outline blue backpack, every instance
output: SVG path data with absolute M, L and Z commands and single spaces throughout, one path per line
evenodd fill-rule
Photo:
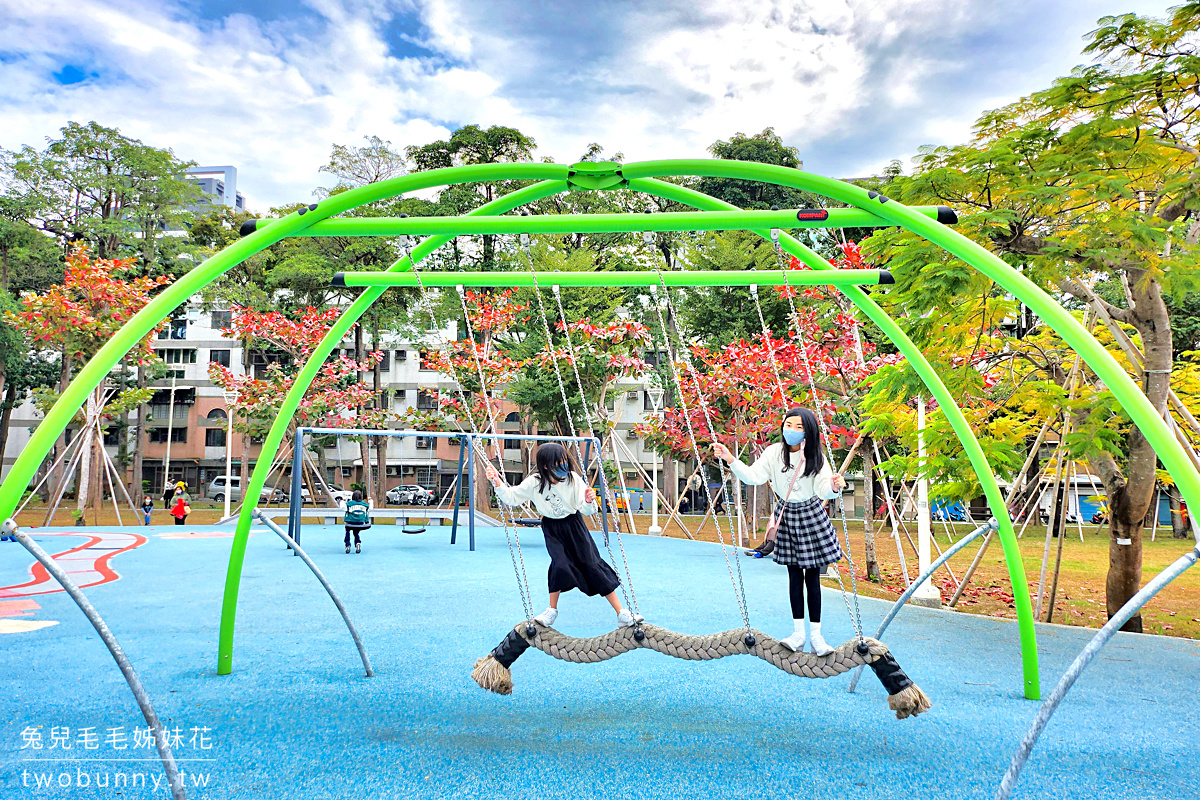
M 367 503 L 363 501 L 354 501 L 352 500 L 347 503 L 347 507 L 344 516 L 345 525 L 366 525 L 370 523 L 369 514 L 369 507 Z

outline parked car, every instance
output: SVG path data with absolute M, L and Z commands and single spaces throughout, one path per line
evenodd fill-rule
M 435 496 L 433 492 L 419 485 L 404 485 L 391 488 L 385 496 L 387 504 L 402 505 L 428 505 L 433 501 Z
M 204 492 L 204 496 L 218 502 L 224 502 L 226 494 L 230 494 L 230 499 L 234 501 L 240 500 L 242 495 L 241 482 L 241 476 L 226 476 L 222 475 L 214 477 Z M 272 490 L 268 487 L 264 487 L 260 492 L 260 502 L 268 502 L 273 499 Z

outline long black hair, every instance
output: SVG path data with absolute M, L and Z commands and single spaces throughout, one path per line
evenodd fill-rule
M 804 435 L 803 452 L 805 463 L 805 469 L 801 476 L 816 475 L 822 468 L 824 464 L 823 454 L 820 445 L 820 434 L 818 421 L 815 413 L 806 408 L 795 406 L 788 410 L 781 421 L 781 437 L 784 423 L 788 418 L 800 416 Z M 783 455 L 784 473 L 791 469 L 790 450 L 785 440 L 781 443 Z
M 536 456 L 536 469 L 539 479 L 539 493 L 544 493 L 553 482 L 551 473 L 556 465 L 565 462 L 571 472 L 583 474 L 575 459 L 569 451 L 561 445 L 556 443 L 547 443 L 539 446 Z

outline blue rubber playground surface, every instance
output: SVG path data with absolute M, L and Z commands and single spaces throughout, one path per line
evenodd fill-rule
M 910 607 L 894 623 L 886 640 L 907 673 L 931 696 L 935 707 L 920 718 L 897 721 L 887 709 L 885 693 L 868 669 L 856 694 L 846 693 L 849 675 L 822 681 L 796 679 L 751 656 L 691 663 L 640 650 L 594 666 L 563 663 L 531 648 L 513 665 L 514 695 L 484 693 L 470 678 L 470 669 L 523 615 L 502 529 L 479 529 L 475 553 L 441 527 L 413 536 L 384 525 L 366 532 L 362 555 L 344 555 L 340 530 L 306 525 L 302 543 L 340 593 L 364 639 L 377 675 L 369 680 L 337 611 L 310 571 L 271 532 L 257 526 L 249 542 L 240 597 L 233 675 L 215 675 L 219 610 L 231 540 L 216 528 L 141 528 L 147 543 L 113 557 L 109 566 L 118 578 L 85 590 L 126 650 L 168 728 L 179 733 L 175 748 L 191 798 L 682 798 L 990 798 L 1039 704 L 1022 699 L 1015 623 Z M 159 798 L 169 796 L 154 749 L 135 746 L 133 730 L 145 725 L 116 665 L 86 620 L 61 590 L 16 603 L 0 590 L 0 631 L 21 623 L 54 622 L 46 628 L 0 633 L 0 798 Z M 1085 673 L 1044 734 L 1023 775 L 1017 796 L 1029 798 L 1195 798 L 1200 772 L 1193 755 L 1200 727 L 1200 642 L 1121 633 Z M 681 632 L 706 633 L 740 626 L 726 564 L 716 545 L 626 536 L 639 608 L 649 621 Z M 785 571 L 769 561 L 742 558 L 752 624 L 778 637 L 790 631 Z M 1092 632 L 1056 626 L 1039 626 L 1043 689 L 1047 692 Z M 574 594 L 564 596 L 557 628 L 574 635 L 596 635 L 614 623 L 606 603 Z M 546 557 L 538 530 L 523 529 L 524 557 L 538 610 L 544 606 Z M 18 543 L 0 543 L 0 587 L 27 583 L 33 561 Z M 845 641 L 853 631 L 837 589 L 825 589 L 825 632 L 829 641 Z M 59 528 L 32 534 L 52 554 L 88 541 Z M 864 626 L 873 631 L 888 604 L 863 598 Z

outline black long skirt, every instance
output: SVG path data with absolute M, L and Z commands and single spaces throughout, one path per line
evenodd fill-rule
M 548 590 L 553 593 L 577 589 L 589 596 L 603 596 L 615 591 L 620 584 L 619 577 L 610 565 L 603 560 L 581 514 L 577 512 L 563 519 L 542 518 L 542 528 L 551 562 L 548 571 Z

